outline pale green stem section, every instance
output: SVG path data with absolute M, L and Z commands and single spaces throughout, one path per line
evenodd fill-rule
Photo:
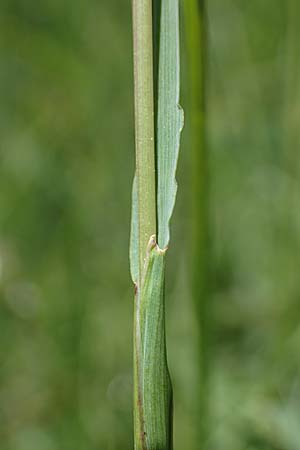
M 146 253 L 147 244 L 151 235 L 156 234 L 156 205 L 155 182 L 155 158 L 154 135 L 154 110 L 153 87 L 153 59 L 152 0 L 133 0 L 132 6 L 133 10 L 134 66 L 135 121 L 136 165 L 136 169 L 138 196 L 138 217 L 139 239 L 139 262 L 140 268 L 139 272 L 141 275 L 144 264 Z
M 195 414 L 197 416 L 198 449 L 204 448 L 204 441 L 206 440 L 208 415 L 208 397 L 209 343 L 209 264 L 209 217 L 208 166 L 206 145 L 205 104 L 205 84 L 206 42 L 204 0 L 185 0 L 185 28 L 187 55 L 187 67 L 189 91 L 189 106 L 190 128 L 192 200 L 191 208 L 192 212 L 191 253 L 192 266 L 191 275 L 192 294 L 198 325 L 198 384 L 196 389 L 198 394 L 195 398 Z

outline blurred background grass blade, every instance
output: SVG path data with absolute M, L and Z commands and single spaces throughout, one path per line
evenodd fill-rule
M 157 169 L 157 207 L 158 241 L 160 248 L 165 248 L 169 242 L 169 223 L 174 207 L 177 189 L 177 185 L 175 177 L 180 143 L 180 135 L 183 125 L 183 112 L 179 105 L 180 79 L 179 34 L 179 7 L 178 0 L 154 0 L 155 32 L 155 69 L 154 67 L 156 86 L 155 92 L 156 100 L 156 147 Z
M 205 442 L 207 438 L 208 424 L 208 407 L 209 393 L 208 388 L 209 356 L 212 350 L 209 345 L 209 321 L 211 321 L 211 313 L 209 313 L 209 271 L 210 265 L 209 242 L 209 191 L 208 158 L 206 140 L 206 110 L 205 106 L 207 63 L 207 38 L 205 18 L 205 0 L 184 0 L 185 28 L 185 47 L 187 56 L 188 102 L 187 110 L 188 118 L 186 126 L 190 139 L 190 147 L 189 156 L 191 160 L 189 165 L 191 169 L 191 199 L 189 203 L 191 207 L 191 231 L 189 244 L 191 260 L 190 271 L 193 305 L 198 326 L 197 355 L 198 366 L 197 383 L 195 387 L 196 392 L 194 404 L 198 435 L 199 449 L 205 448 Z
M 284 97 L 285 99 L 283 111 L 284 115 L 283 121 L 284 129 L 284 143 L 285 149 L 284 154 L 287 165 L 287 169 L 292 176 L 298 176 L 300 167 L 294 152 L 289 149 L 294 148 L 299 148 L 300 140 L 298 122 L 300 103 L 300 84 L 299 80 L 300 70 L 299 58 L 298 58 L 300 46 L 299 41 L 300 34 L 298 25 L 299 15 L 299 5 L 293 0 L 287 0 L 285 4 L 286 32 L 284 50 L 285 57 L 284 74 Z M 297 197 L 299 193 L 295 193 Z

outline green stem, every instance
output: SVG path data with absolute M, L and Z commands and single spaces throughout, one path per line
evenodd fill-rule
M 134 51 L 134 83 L 135 105 L 135 131 L 136 153 L 136 170 L 138 190 L 139 257 L 140 275 L 142 272 L 146 255 L 146 249 L 151 235 L 156 235 L 156 205 L 155 182 L 155 155 L 154 132 L 154 110 L 153 87 L 153 52 L 152 9 L 152 0 L 133 0 L 133 29 Z

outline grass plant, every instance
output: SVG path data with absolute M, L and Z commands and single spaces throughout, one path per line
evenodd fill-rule
M 179 31 L 178 0 L 155 0 L 154 4 L 149 0 L 133 0 L 134 81 L 135 93 L 135 130 L 136 152 L 136 173 L 133 188 L 132 222 L 130 251 L 131 273 L 135 288 L 134 332 L 134 434 L 135 450 L 172 450 L 172 390 L 167 361 L 165 330 L 165 309 L 164 288 L 166 255 L 169 242 L 169 223 L 174 206 L 177 188 L 175 177 L 179 148 L 180 133 L 183 126 L 183 113 L 178 104 L 179 100 Z M 152 55 L 155 48 L 155 59 Z

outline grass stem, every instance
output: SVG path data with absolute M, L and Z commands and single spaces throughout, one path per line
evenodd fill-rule
M 138 196 L 139 249 L 139 255 L 140 275 L 142 272 L 146 255 L 146 249 L 151 235 L 156 235 L 156 205 L 155 182 L 155 154 L 154 131 L 154 110 L 153 87 L 153 52 L 152 9 L 152 0 L 133 0 L 133 33 L 134 55 L 134 84 L 135 106 L 135 134 L 136 156 L 136 168 Z

